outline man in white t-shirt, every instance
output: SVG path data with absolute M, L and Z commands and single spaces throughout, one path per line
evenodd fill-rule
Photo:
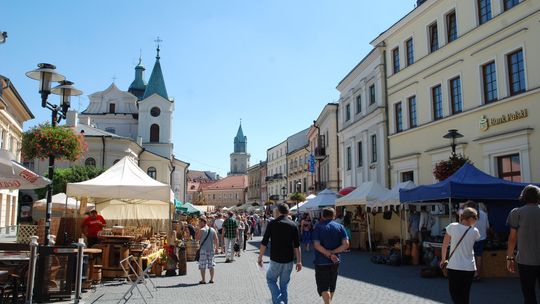
M 224 221 L 223 216 L 221 213 L 218 213 L 214 222 L 214 229 L 218 232 L 218 236 L 219 242 L 218 251 L 221 253 L 223 253 L 223 236 L 222 238 L 223 230 L 223 225 Z

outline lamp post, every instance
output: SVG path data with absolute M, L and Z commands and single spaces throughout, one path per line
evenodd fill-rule
M 284 203 L 286 203 L 286 187 L 284 186 L 281 187 L 283 199 Z
M 40 63 L 37 69 L 26 73 L 26 76 L 40 82 L 39 87 L 39 92 L 41 95 L 41 103 L 42 107 L 51 110 L 51 126 L 55 128 L 62 118 L 66 118 L 66 114 L 70 106 L 70 97 L 81 95 L 82 91 L 78 90 L 73 86 L 73 82 L 67 81 L 63 75 L 56 73 L 54 64 Z M 44 243 L 45 247 L 49 245 L 51 220 L 52 195 L 54 174 L 55 156 L 51 154 L 49 158 L 48 176 L 51 182 L 47 187 L 46 214 L 45 221 L 45 228 L 44 232 L 45 236 Z M 48 102 L 48 97 L 51 93 L 61 96 L 60 106 Z M 60 84 L 54 88 L 51 89 L 51 82 L 59 82 Z
M 8 36 L 7 32 L 1 31 L 0 32 L 0 44 L 2 44 L 6 42 Z
M 457 129 L 450 129 L 447 134 L 444 135 L 443 138 L 450 139 L 451 139 L 451 143 L 452 155 L 455 155 L 456 145 L 456 139 L 458 138 L 462 138 L 463 136 L 463 135 L 459 133 Z

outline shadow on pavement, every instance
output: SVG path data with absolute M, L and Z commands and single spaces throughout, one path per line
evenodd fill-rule
M 167 286 L 156 286 L 157 289 L 177 288 L 182 287 L 190 287 L 200 285 L 199 283 L 179 283 L 179 284 Z

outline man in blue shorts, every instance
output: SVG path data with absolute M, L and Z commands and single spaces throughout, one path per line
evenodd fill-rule
M 338 269 L 341 259 L 340 253 L 347 251 L 349 247 L 348 237 L 344 226 L 334 221 L 336 211 L 332 208 L 324 208 L 322 212 L 322 218 L 315 227 L 312 236 L 315 252 L 314 256 L 315 274 L 318 294 L 322 297 L 325 304 L 330 304 L 334 295 L 338 273 Z

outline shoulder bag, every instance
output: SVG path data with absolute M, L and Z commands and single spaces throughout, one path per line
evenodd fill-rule
M 200 257 L 200 250 L 202 249 L 200 249 L 206 241 L 211 233 L 211 229 L 213 229 L 209 227 L 208 230 L 207 234 L 205 238 L 201 244 L 200 245 L 198 250 L 196 251 L 195 256 L 195 261 L 199 261 Z
M 444 262 L 441 266 L 441 269 L 444 276 L 447 277 L 448 273 L 447 266 L 451 257 L 452 257 L 454 253 L 459 246 L 462 241 L 467 233 L 472 227 L 473 226 L 469 226 L 469 228 L 465 231 L 460 239 L 453 250 L 452 251 L 449 256 Z

